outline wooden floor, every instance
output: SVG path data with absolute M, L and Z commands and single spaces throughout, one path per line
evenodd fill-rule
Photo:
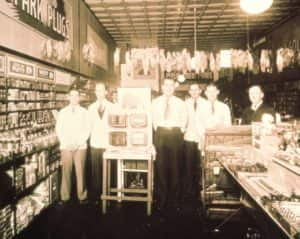
M 30 239 L 95 239 L 93 238 L 123 239 L 128 238 L 133 239 L 137 238 L 174 239 L 174 238 L 195 239 L 205 238 L 210 239 L 240 239 L 244 238 L 248 227 L 253 226 L 253 221 L 245 215 L 245 219 L 241 221 L 229 222 L 222 226 L 219 233 L 214 233 L 213 230 L 220 222 L 214 221 L 206 221 L 201 214 L 201 209 L 197 202 L 184 202 L 181 212 L 167 211 L 162 215 L 154 210 L 153 216 L 146 216 L 145 204 L 139 203 L 124 203 L 120 204 L 116 203 L 111 205 L 106 215 L 101 215 L 101 206 L 89 205 L 79 205 L 75 202 L 64 207 L 56 205 L 46 210 L 32 223 L 30 227 L 20 234 L 19 238 Z

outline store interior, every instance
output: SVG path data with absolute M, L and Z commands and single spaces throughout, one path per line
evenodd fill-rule
M 0 129 L 0 239 L 24 238 L 55 239 L 67 238 L 78 239 L 109 238 L 150 238 L 269 239 L 300 238 L 300 4 L 298 0 L 45 0 L 2 0 L 0 4 Z M 229 107 L 231 120 L 230 126 L 205 130 L 203 144 L 200 148 L 199 165 L 195 170 L 199 177 L 194 198 L 180 198 L 180 207 L 162 212 L 158 208 L 156 173 L 157 153 L 154 143 L 156 127 L 152 127 L 151 103 L 163 93 L 164 79 L 172 79 L 175 84 L 175 96 L 184 101 L 188 99 L 191 84 L 198 84 L 204 99 L 206 86 L 212 83 L 219 89 L 218 99 Z M 79 92 L 80 105 L 86 109 L 97 100 L 96 86 L 99 82 L 106 86 L 106 100 L 117 107 L 108 117 L 107 134 L 110 140 L 103 154 L 103 166 L 101 170 L 101 195 L 96 203 L 89 201 L 89 191 L 93 186 L 90 139 L 87 148 L 85 179 L 88 193 L 87 200 L 84 204 L 77 198 L 78 188 L 75 172 L 72 173 L 71 198 L 67 204 L 61 204 L 62 158 L 57 132 L 58 115 L 70 104 L 69 96 L 71 88 Z M 257 84 L 264 93 L 263 99 L 276 113 L 276 120 L 268 125 L 263 122 L 241 125 L 244 110 L 250 105 L 248 88 Z

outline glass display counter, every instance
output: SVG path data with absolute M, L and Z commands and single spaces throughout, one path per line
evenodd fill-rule
M 216 161 L 212 167 L 211 170 L 215 175 L 220 172 L 221 167 L 239 188 L 239 200 L 243 207 L 252 212 L 260 212 L 253 216 L 257 218 L 257 214 L 263 215 L 261 225 L 263 227 L 265 218 L 271 219 L 269 221 L 278 228 L 278 234 L 271 233 L 271 231 L 277 231 L 269 227 L 266 238 L 300 238 L 300 177 L 299 172 L 300 166 L 297 162 L 297 145 L 295 143 L 299 139 L 288 137 L 288 142 L 283 135 L 292 131 L 285 129 L 282 135 L 282 130 L 277 130 L 277 146 L 269 141 L 261 142 L 260 146 L 249 144 L 242 144 L 232 143 L 231 145 L 212 144 L 206 146 L 206 157 L 210 156 L 210 162 Z M 206 196 L 206 202 L 209 206 L 209 201 Z M 205 193 L 210 193 L 207 189 Z M 216 200 L 215 196 L 212 200 Z

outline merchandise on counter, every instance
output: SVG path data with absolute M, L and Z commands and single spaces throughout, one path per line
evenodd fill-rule
M 279 132 L 278 135 L 280 139 L 279 149 L 278 150 L 275 154 L 273 160 L 277 163 L 290 170 L 298 175 L 300 175 L 300 133 L 295 127 L 291 126 L 292 127 L 287 127 Z
M 295 235 L 300 232 L 300 202 L 279 201 L 276 201 L 271 204 L 271 211 L 273 215 L 283 226 L 291 235 Z
M 266 166 L 266 163 L 258 152 L 254 150 L 252 150 L 248 147 L 239 147 L 241 148 L 230 151 L 226 152 L 226 151 L 219 152 L 216 154 L 219 160 L 224 164 L 233 172 L 238 176 L 238 172 L 260 173 L 264 173 L 268 170 Z M 230 150 L 230 147 L 227 147 L 228 150 Z

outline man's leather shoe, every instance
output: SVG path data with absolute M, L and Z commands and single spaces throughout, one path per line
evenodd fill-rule
M 86 199 L 82 200 L 79 201 L 80 205 L 84 205 L 88 204 L 88 200 Z
M 57 203 L 57 205 L 61 206 L 65 206 L 69 204 L 70 202 L 70 200 L 59 200 Z

